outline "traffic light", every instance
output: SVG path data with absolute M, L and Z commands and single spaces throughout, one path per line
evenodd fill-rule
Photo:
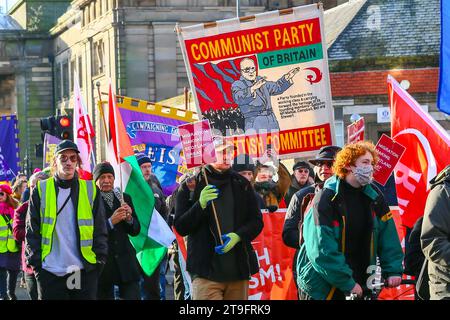
M 48 117 L 42 118 L 40 119 L 41 135 L 42 142 L 44 142 L 45 134 L 46 133 L 50 134 L 51 135 L 56 136 L 56 120 L 55 116 L 50 116 Z
M 73 133 L 72 120 L 70 116 L 66 115 L 61 115 L 56 117 L 56 132 L 55 136 L 63 140 L 73 140 Z

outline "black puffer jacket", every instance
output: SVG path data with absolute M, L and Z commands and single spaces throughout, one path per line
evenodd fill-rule
M 215 246 L 220 245 L 219 237 L 215 225 L 214 217 L 211 206 L 209 204 L 204 211 L 200 206 L 199 199 L 200 193 L 206 185 L 202 172 L 196 176 L 197 183 L 192 201 L 189 200 L 190 193 L 185 183 L 181 185 L 176 201 L 176 208 L 174 225 L 178 233 L 183 236 L 188 236 L 187 251 L 187 270 L 192 273 L 204 278 L 208 278 L 211 270 L 211 265 Z M 263 228 L 263 222 L 261 212 L 258 206 L 255 194 L 250 182 L 234 171 L 231 170 L 223 174 L 229 174 L 232 187 L 232 193 L 234 197 L 234 232 L 240 236 L 241 240 L 235 247 L 240 272 L 242 280 L 250 279 L 250 276 L 258 271 L 258 262 L 251 241 L 256 238 Z M 208 176 L 213 173 L 207 166 Z
M 427 199 L 423 221 L 421 235 L 421 246 L 426 259 L 428 259 L 428 269 L 430 289 L 430 300 L 450 299 L 450 165 L 448 165 L 439 175 L 430 181 L 431 189 Z

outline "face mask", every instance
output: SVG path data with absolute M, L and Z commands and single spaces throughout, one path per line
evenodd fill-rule
M 358 183 L 364 186 L 372 182 L 373 178 L 373 166 L 368 165 L 370 166 L 356 166 L 353 172 Z

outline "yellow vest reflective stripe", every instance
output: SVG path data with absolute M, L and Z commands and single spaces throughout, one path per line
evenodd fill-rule
M 79 179 L 79 192 L 78 197 L 77 220 L 79 231 L 81 253 L 85 260 L 92 264 L 96 264 L 96 254 L 92 251 L 94 224 L 92 211 L 96 192 L 94 181 L 87 181 Z M 40 214 L 41 220 L 41 251 L 42 249 L 41 258 L 42 262 L 51 251 L 53 234 L 56 223 L 57 200 L 54 179 L 52 178 L 38 182 L 38 191 L 41 201 L 41 210 Z
M 19 246 L 18 246 L 16 241 L 13 236 L 12 232 L 8 226 L 7 222 L 5 217 L 0 217 L 0 253 L 13 252 L 18 252 L 19 250 Z M 11 226 L 11 230 L 12 228 L 12 220 L 10 220 Z

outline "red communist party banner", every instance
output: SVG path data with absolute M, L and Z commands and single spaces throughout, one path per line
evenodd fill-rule
M 392 120 L 391 135 L 392 139 L 404 146 L 406 150 L 395 168 L 395 179 L 399 210 L 403 225 L 411 228 L 417 219 L 423 215 L 427 196 L 430 190 L 429 181 L 437 175 L 449 163 L 450 145 L 450 138 L 447 132 L 426 112 L 420 106 L 398 83 L 393 77 L 389 76 L 388 81 L 389 100 Z

